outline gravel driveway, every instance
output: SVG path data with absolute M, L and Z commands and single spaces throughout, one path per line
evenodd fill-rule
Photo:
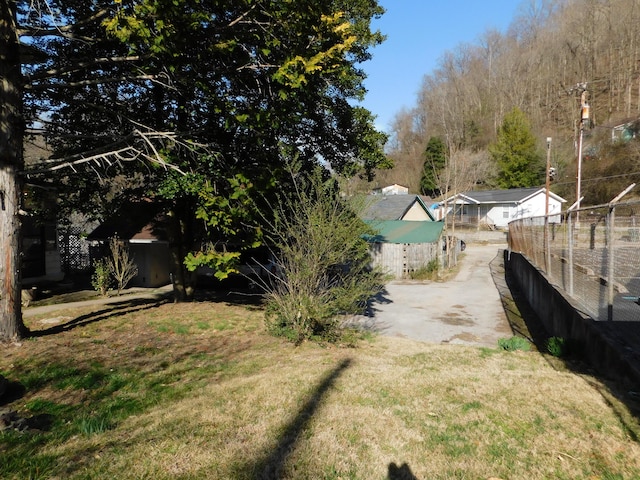
M 490 263 L 498 262 L 502 265 L 502 246 L 469 244 L 459 262 L 460 268 L 458 274 L 447 282 L 415 281 L 393 281 L 386 285 L 386 291 L 382 292 L 370 306 L 370 312 L 365 316 L 358 316 L 353 320 L 358 324 L 366 327 L 385 335 L 407 337 L 418 341 L 484 346 L 496 346 L 498 339 L 512 336 L 501 301 L 499 293 L 491 274 Z

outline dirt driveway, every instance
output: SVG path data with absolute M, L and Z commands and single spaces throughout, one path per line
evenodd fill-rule
M 502 304 L 499 293 L 491 273 L 490 264 L 502 263 L 502 247 L 498 245 L 481 245 L 469 244 L 460 261 L 460 269 L 456 277 L 445 282 L 415 281 L 394 281 L 386 285 L 386 290 L 372 303 L 368 315 L 356 317 L 356 322 L 384 335 L 401 336 L 425 342 L 459 344 L 483 346 L 496 346 L 498 339 L 512 336 Z

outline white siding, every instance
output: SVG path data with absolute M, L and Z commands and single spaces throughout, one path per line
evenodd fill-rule
M 545 214 L 546 195 L 542 192 L 519 205 L 518 209 L 512 220 L 523 218 L 538 217 L 544 216 Z M 549 200 L 549 214 L 552 215 L 561 213 L 561 203 L 550 195 Z M 549 220 L 552 222 L 561 220 L 556 216 Z

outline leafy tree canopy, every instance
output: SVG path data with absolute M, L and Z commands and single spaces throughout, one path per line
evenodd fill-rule
M 69 208 L 91 210 L 101 217 L 114 206 L 103 203 L 106 193 L 118 191 L 113 200 L 121 202 L 140 197 L 154 198 L 179 220 L 183 248 L 179 256 L 203 259 L 219 266 L 219 257 L 196 253 L 207 240 L 247 241 L 252 246 L 260 237 L 260 230 L 253 224 L 250 197 L 254 191 L 269 192 L 283 172 L 282 150 L 293 150 L 307 170 L 322 161 L 338 174 L 370 176 L 387 162 L 382 150 L 387 137 L 374 129 L 372 114 L 350 102 L 364 97 L 364 74 L 358 65 L 370 58 L 369 48 L 383 41 L 381 33 L 370 31 L 370 21 L 384 12 L 375 0 L 294 1 L 250 0 L 223 2 L 216 0 L 101 0 L 86 2 L 79 0 L 18 1 L 18 30 L 26 53 L 23 57 L 26 120 L 29 125 L 40 125 L 55 154 L 46 169 L 70 166 L 55 177 L 47 173 L 40 181 L 58 186 Z
M 204 144 L 221 159 L 232 163 L 278 165 L 279 144 L 295 145 L 305 159 L 312 162 L 320 157 L 338 171 L 357 168 L 368 172 L 385 160 L 380 149 L 385 137 L 374 137 L 365 145 L 351 134 L 372 131 L 373 118 L 348 103 L 350 99 L 362 99 L 364 73 L 356 66 L 369 58 L 368 48 L 382 41 L 382 35 L 369 31 L 369 21 L 384 11 L 371 0 L 319 2 L 307 0 L 293 2 L 241 0 L 233 3 L 208 0 L 166 0 L 104 1 L 47 1 L 51 12 L 60 12 L 54 19 L 35 15 L 28 2 L 21 2 L 24 39 L 46 60 L 27 65 L 28 103 L 31 113 L 55 121 L 46 129 L 59 157 L 101 149 L 109 151 L 136 131 L 175 131 L 184 138 Z M 41 23 L 47 21 L 48 29 L 42 30 Z

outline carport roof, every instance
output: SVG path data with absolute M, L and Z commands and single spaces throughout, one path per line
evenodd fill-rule
M 365 236 L 366 240 L 372 243 L 390 243 L 401 244 L 432 243 L 437 242 L 441 235 L 444 226 L 444 222 L 387 220 L 387 221 L 369 220 L 365 222 L 372 227 L 378 234 Z

